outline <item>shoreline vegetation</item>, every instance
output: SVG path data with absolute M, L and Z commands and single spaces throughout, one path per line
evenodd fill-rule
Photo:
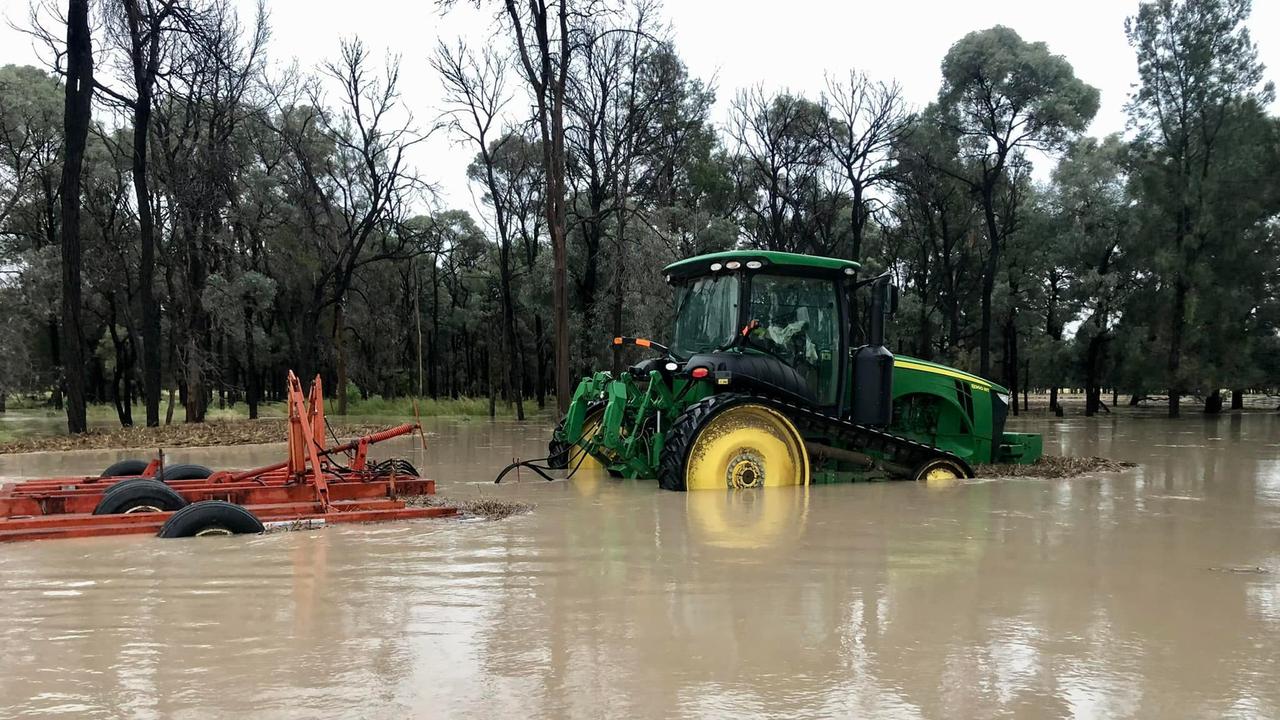
M 79 435 L 68 434 L 61 422 L 61 411 L 47 407 L 25 408 L 11 404 L 8 412 L 0 415 L 0 455 L 32 452 L 148 448 L 208 447 L 279 443 L 285 442 L 285 407 L 283 403 L 263 403 L 258 420 L 248 420 L 244 404 L 211 411 L 208 421 L 200 423 L 175 422 L 155 428 L 137 427 L 121 428 L 110 424 L 115 412 L 111 405 L 90 405 L 89 418 L 104 424 Z M 374 396 L 368 400 L 352 401 L 347 416 L 330 416 L 333 433 L 343 439 L 371 433 L 402 422 L 412 422 L 414 415 L 412 398 L 389 400 Z M 418 399 L 418 411 L 421 418 L 446 418 L 464 422 L 489 418 L 489 404 L 487 398 Z M 1243 411 L 1224 411 L 1219 415 L 1185 415 L 1185 421 L 1200 417 L 1217 418 L 1278 411 L 1275 396 L 1255 395 L 1246 397 Z M 1161 398 L 1150 398 L 1135 407 L 1122 401 L 1121 407 L 1113 409 L 1110 416 L 1123 419 L 1163 418 Z M 1020 419 L 1033 421 L 1056 419 L 1049 409 L 1049 396 L 1032 394 Z M 1057 402 L 1066 409 L 1065 418 L 1083 417 L 1084 395 L 1061 394 Z M 514 409 L 499 402 L 495 409 L 495 419 L 514 420 Z M 554 418 L 549 408 L 530 417 L 528 422 L 550 424 Z M 1027 476 L 1029 472 L 1012 470 L 997 474 Z M 1054 468 L 1050 477 L 1057 477 L 1062 468 Z

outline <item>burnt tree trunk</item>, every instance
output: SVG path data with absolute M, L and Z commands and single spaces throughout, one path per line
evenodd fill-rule
M 67 18 L 67 74 L 65 90 L 63 166 L 61 180 L 62 338 L 63 370 L 68 428 L 71 433 L 84 433 L 87 429 L 81 309 L 82 295 L 80 217 L 81 174 L 92 110 L 91 106 L 94 83 L 88 0 L 70 0 Z

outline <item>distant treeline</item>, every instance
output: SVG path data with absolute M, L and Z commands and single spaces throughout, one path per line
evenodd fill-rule
M 1106 387 L 1132 395 L 1166 395 L 1173 415 L 1186 395 L 1217 412 L 1227 390 L 1280 388 L 1280 121 L 1268 111 L 1275 96 L 1247 31 L 1248 1 L 1164 0 L 1137 3 L 1125 29 L 1140 69 L 1125 136 L 1087 137 L 1100 93 L 1077 78 L 1068 60 L 1000 25 L 964 35 L 941 60 L 942 86 L 933 104 L 910 108 L 898 84 L 850 71 L 826 75 L 826 90 L 815 97 L 762 86 L 734 90 L 727 123 L 711 121 L 717 89 L 688 73 L 658 7 L 650 2 L 493 4 L 496 39 L 479 49 L 455 41 L 411 57 L 376 57 L 357 39 L 344 40 L 320 68 L 281 68 L 272 62 L 267 14 L 240 19 L 231 0 L 71 0 L 68 8 L 36 5 L 28 28 L 57 67 L 4 66 L 0 75 L 0 395 L 42 393 L 67 406 L 71 430 L 83 429 L 84 402 L 115 402 L 121 423 L 159 423 L 166 388 L 176 388 L 185 420 L 200 422 L 216 397 L 250 404 L 280 394 L 285 369 L 323 375 L 341 407 L 350 395 L 484 397 L 517 406 L 564 398 L 572 376 L 625 363 L 607 344 L 614 335 L 665 336 L 671 297 L 659 269 L 675 259 L 737 245 L 859 259 L 868 273 L 890 271 L 905 292 L 891 335 L 894 349 L 987 375 L 1015 389 L 1084 386 L 1093 413 Z M 409 162 L 432 129 L 475 151 L 468 173 L 482 210 L 433 209 L 432 176 Z M 407 107 L 399 91 L 407 76 L 437 89 L 435 107 Z M 1033 179 L 1032 161 L 1053 165 L 1047 183 Z M 147 418 L 131 417 L 134 399 L 143 401 Z

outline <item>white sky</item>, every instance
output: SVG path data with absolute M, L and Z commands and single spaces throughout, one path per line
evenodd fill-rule
M 1123 33 L 1123 19 L 1137 9 L 1137 0 L 890 0 L 830 2 L 808 0 L 667 0 L 665 11 L 673 26 L 678 50 L 695 77 L 714 80 L 719 92 L 715 118 L 721 121 L 736 90 L 761 82 L 768 88 L 786 88 L 816 97 L 824 85 L 824 71 L 841 74 L 854 67 L 877 79 L 898 79 L 911 103 L 921 107 L 935 96 L 940 80 L 939 64 L 950 45 L 968 32 L 1001 23 L 1017 30 L 1026 40 L 1042 41 L 1071 62 L 1080 78 L 1101 89 L 1101 108 L 1090 130 L 1096 136 L 1125 129 L 1123 105 L 1136 76 L 1135 59 Z M 438 37 L 453 38 L 461 34 L 479 43 L 489 41 L 496 0 L 488 0 L 479 12 L 465 0 L 443 17 L 432 0 L 363 0 L 353 3 L 316 0 L 267 0 L 273 34 L 271 56 L 281 64 L 295 58 L 305 66 L 336 55 L 340 37 L 358 33 L 374 50 L 401 54 L 402 92 L 423 127 L 439 115 L 439 83 L 427 62 Z M 465 178 L 465 168 L 474 153 L 439 134 L 422 147 L 415 160 L 424 177 L 440 186 L 442 206 L 476 209 Z M 1250 26 L 1271 79 L 1280 78 L 1280 0 L 1255 0 Z M 29 39 L 6 26 L 0 28 L 0 63 L 38 63 Z M 0 0 L 0 15 L 10 22 L 24 22 L 28 0 Z M 251 2 L 241 0 L 247 14 Z

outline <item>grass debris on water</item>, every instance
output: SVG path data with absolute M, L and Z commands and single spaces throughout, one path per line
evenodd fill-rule
M 1028 477 L 1054 479 L 1070 478 L 1096 472 L 1121 472 L 1137 465 L 1133 463 L 1092 456 L 1080 457 L 1066 457 L 1045 455 L 1032 464 L 992 464 L 976 465 L 974 469 L 977 477 Z
M 409 507 L 430 507 L 441 506 L 457 508 L 460 516 L 478 517 L 490 520 L 498 520 L 532 511 L 536 506 L 530 503 L 487 497 L 477 497 L 473 499 L 463 499 L 434 495 L 417 495 L 402 498 Z

